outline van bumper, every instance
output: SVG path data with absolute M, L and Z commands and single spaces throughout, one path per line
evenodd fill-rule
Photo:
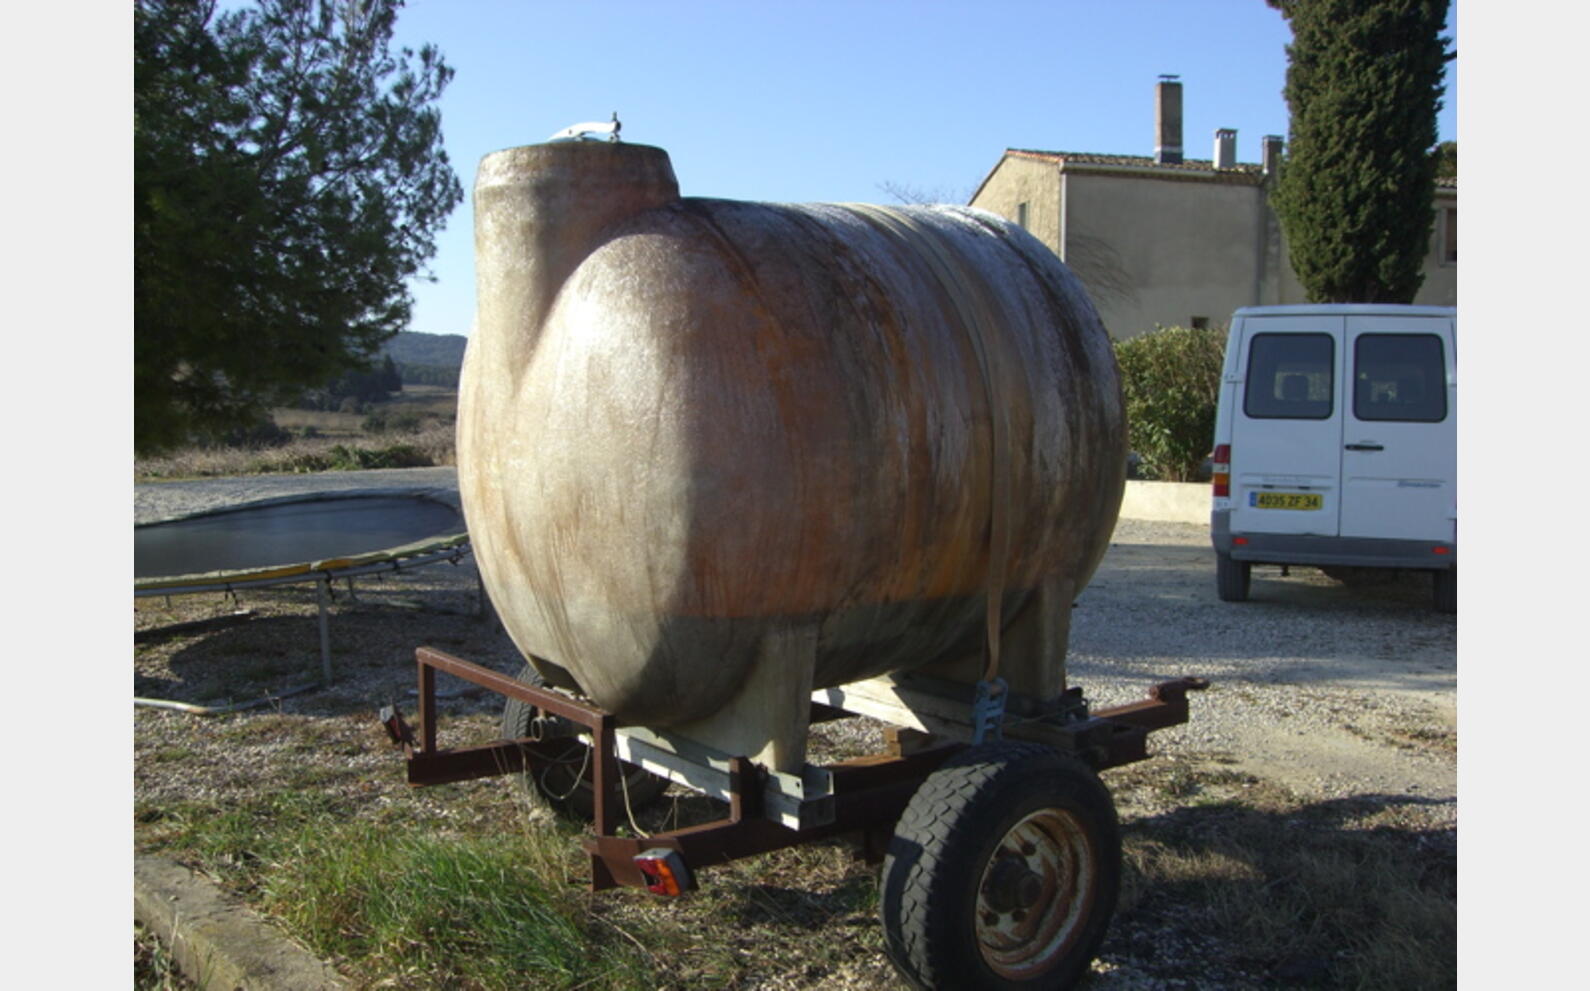
M 1231 534 L 1229 510 L 1214 510 L 1211 515 L 1211 535 L 1214 549 L 1236 560 L 1253 563 L 1375 567 L 1427 570 L 1448 570 L 1456 567 L 1457 557 L 1455 542 L 1262 533 Z M 1245 543 L 1235 544 L 1233 537 L 1244 537 Z

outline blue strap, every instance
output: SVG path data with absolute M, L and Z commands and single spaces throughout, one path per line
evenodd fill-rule
M 977 682 L 972 712 L 974 732 L 973 744 L 1002 741 L 1003 735 L 1003 723 L 1008 686 L 1004 678 L 996 678 L 991 681 L 985 680 Z

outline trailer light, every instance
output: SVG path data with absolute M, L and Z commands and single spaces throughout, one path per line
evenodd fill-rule
M 1232 543 L 1239 546 L 1248 544 L 1248 538 L 1239 536 L 1237 536 L 1232 538 Z
M 1230 444 L 1221 444 L 1216 446 L 1211 457 L 1213 492 L 1214 498 L 1228 498 L 1230 494 Z
M 1432 552 L 1437 555 L 1445 555 L 1450 553 L 1450 548 L 1443 546 L 1437 546 L 1432 548 Z
M 692 887 L 689 869 L 678 851 L 665 848 L 653 848 L 636 855 L 633 861 L 646 880 L 646 888 L 653 893 L 676 897 Z

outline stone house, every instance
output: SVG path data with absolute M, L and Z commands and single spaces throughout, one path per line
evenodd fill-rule
M 1282 154 L 1282 137 L 1265 136 L 1261 163 L 1238 162 L 1236 130 L 1216 130 L 1212 160 L 1182 159 L 1181 82 L 1163 76 L 1156 89 L 1157 143 L 1153 156 L 1109 155 L 1008 148 L 969 202 L 1019 223 L 1058 254 L 1085 284 L 1112 337 L 1123 338 L 1153 330 L 1155 325 L 1222 326 L 1240 306 L 1307 302 L 1289 264 L 1285 239 L 1267 197 Z M 1456 305 L 1456 179 L 1437 180 L 1435 223 L 1417 304 Z

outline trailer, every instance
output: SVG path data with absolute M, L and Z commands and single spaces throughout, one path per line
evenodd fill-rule
M 420 787 L 522 772 L 565 812 L 589 816 L 592 832 L 581 841 L 590 859 L 592 892 L 623 886 L 676 897 L 699 886 L 703 870 L 738 859 L 831 837 L 852 836 L 869 862 L 882 862 L 881 918 L 890 959 L 919 987 L 1066 986 L 1085 970 L 1105 936 L 1120 880 L 1120 840 L 1114 805 L 1097 772 L 1147 758 L 1148 733 L 1188 721 L 1188 692 L 1207 688 L 1207 680 L 1185 677 L 1156 684 L 1142 701 L 1093 711 L 1075 687 L 1045 706 L 1015 695 L 1005 698 L 1006 717 L 979 730 L 973 705 L 952 686 L 908 674 L 878 678 L 812 693 L 811 723 L 864 715 L 886 723 L 884 751 L 787 774 L 662 730 L 624 724 L 584 699 L 543 684 L 530 668 L 518 679 L 432 648 L 418 648 L 418 726 L 411 725 L 394 705 L 380 713 L 387 732 L 406 755 L 408 783 Z M 523 733 L 483 744 L 446 748 L 438 742 L 436 672 L 443 672 L 505 696 L 505 726 Z M 716 821 L 644 836 L 620 834 L 626 811 L 672 783 L 726 804 L 726 816 Z
M 659 147 L 573 140 L 504 149 L 483 158 L 474 185 L 478 314 L 461 374 L 457 442 L 460 496 L 485 589 L 527 667 L 519 679 L 421 647 L 419 736 L 394 709 L 384 717 L 417 785 L 520 772 L 563 810 L 589 817 L 592 889 L 628 886 L 679 896 L 717 863 L 848 833 L 883 867 L 881 911 L 889 958 L 919 988 L 1055 986 L 1075 980 L 1101 943 L 1119 888 L 1120 842 L 1113 804 L 1097 772 L 1145 757 L 1148 732 L 1185 721 L 1194 678 L 1161 684 L 1144 701 L 1093 713 L 1064 670 L 1072 607 L 1107 551 L 1126 482 L 1127 426 L 1120 376 L 1108 334 L 1075 274 L 1018 224 L 970 207 L 762 203 L 682 196 L 669 156 Z M 452 750 L 438 747 L 434 685 L 439 670 L 506 696 L 501 740 Z M 650 836 L 621 834 L 629 812 L 673 784 L 724 803 L 723 818 Z M 889 726 L 881 753 L 819 766 L 807 760 L 811 723 L 857 714 Z

